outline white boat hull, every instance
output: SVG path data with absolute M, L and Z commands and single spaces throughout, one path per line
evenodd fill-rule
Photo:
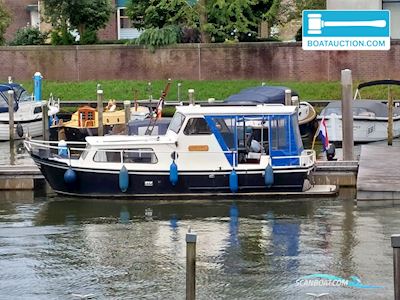
M 23 133 L 20 137 L 17 132 L 17 123 L 14 124 L 14 139 L 19 139 L 23 138 L 27 135 L 31 136 L 32 137 L 37 137 L 42 135 L 43 134 L 42 121 L 41 119 L 37 120 L 32 120 L 25 123 L 19 123 L 21 124 L 23 129 Z M 9 130 L 9 124 L 7 123 L 0 123 L 0 140 L 3 141 L 8 140 L 10 139 Z
M 377 119 L 359 118 L 355 117 L 353 121 L 353 138 L 354 142 L 359 143 L 365 143 L 383 140 L 387 139 L 388 135 L 387 126 L 387 119 L 383 118 Z M 342 134 L 342 121 L 341 116 L 334 116 L 325 116 L 326 127 L 327 127 L 328 138 L 330 142 L 342 142 L 343 137 Z M 393 122 L 393 137 L 400 137 L 400 118 L 395 118 Z

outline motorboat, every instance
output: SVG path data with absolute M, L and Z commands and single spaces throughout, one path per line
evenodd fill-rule
M 0 141 L 9 140 L 10 136 L 9 132 L 8 91 L 13 90 L 14 92 L 13 106 L 14 110 L 14 139 L 20 139 L 27 135 L 34 137 L 43 135 L 42 112 L 42 104 L 40 101 L 36 101 L 20 84 L 14 83 L 0 83 Z M 51 119 L 55 119 L 55 115 L 59 112 L 59 102 L 51 98 L 48 102 L 48 114 Z
M 57 140 L 62 139 L 70 141 L 84 141 L 86 136 L 94 136 L 98 135 L 98 129 L 99 125 L 98 120 L 98 113 L 97 109 L 86 105 L 81 107 L 75 112 L 72 115 L 70 120 L 65 122 L 61 121 L 51 126 L 50 129 L 51 140 Z M 126 122 L 125 119 L 125 110 L 117 110 L 115 104 L 109 103 L 103 113 L 103 118 L 104 134 L 110 134 L 114 132 L 120 132 L 124 130 Z M 149 117 L 151 112 L 149 108 L 145 106 L 136 106 L 130 108 L 130 120 L 142 120 Z
M 298 117 L 301 135 L 305 137 L 311 134 L 315 131 L 317 114 L 313 106 L 309 102 L 303 101 L 299 101 L 299 95 L 296 91 L 284 86 L 259 86 L 242 90 L 238 93 L 230 96 L 223 102 L 232 105 L 246 105 L 269 104 L 285 104 L 285 90 L 291 90 L 291 98 L 292 104 L 298 106 Z
M 383 140 L 387 139 L 388 133 L 388 105 L 381 100 L 369 100 L 361 99 L 360 90 L 366 87 L 381 85 L 385 85 L 386 86 L 392 84 L 400 85 L 400 81 L 390 80 L 380 80 L 376 81 L 366 82 L 358 85 L 352 104 L 353 118 L 353 139 L 355 143 L 365 143 Z M 325 121 L 329 142 L 339 144 L 342 142 L 342 114 L 341 101 L 331 101 L 321 112 L 317 119 L 321 120 L 324 119 Z M 393 107 L 393 137 L 400 137 L 400 107 Z
M 315 150 L 304 150 L 298 124 L 297 107 L 279 105 L 229 106 L 202 106 L 198 105 L 178 106 L 165 135 L 135 135 L 88 136 L 84 144 L 78 142 L 62 143 L 34 140 L 25 140 L 25 147 L 54 191 L 58 193 L 79 196 L 104 197 L 123 197 L 195 194 L 227 194 L 278 191 L 302 191 L 308 188 L 307 180 L 315 165 Z

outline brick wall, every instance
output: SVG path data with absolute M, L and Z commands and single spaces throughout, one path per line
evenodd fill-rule
M 26 26 L 30 21 L 30 14 L 27 10 L 27 5 L 37 5 L 37 0 L 3 0 L 6 7 L 10 13 L 12 18 L 10 26 L 7 29 L 5 36 L 6 40 L 9 41 L 13 39 L 15 34 L 18 29 Z
M 178 79 L 204 80 L 241 79 L 308 81 L 336 81 L 340 79 L 340 70 L 347 68 L 352 69 L 354 80 L 395 79 L 400 79 L 400 41 L 393 41 L 390 51 L 303 51 L 300 43 L 244 43 L 231 45 L 219 44 L 190 44 L 173 46 L 159 49 L 152 53 L 142 47 L 121 45 L 65 46 L 36 46 L 14 47 L 0 47 L 0 81 L 6 80 L 8 75 L 18 80 L 30 80 L 35 72 L 40 71 L 47 80 L 72 80 L 76 81 L 106 79 L 129 79 L 133 80 Z

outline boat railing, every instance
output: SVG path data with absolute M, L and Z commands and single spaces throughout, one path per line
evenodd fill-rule
M 78 159 L 87 152 L 91 148 L 87 148 L 87 142 L 65 142 L 63 145 L 56 141 L 52 141 L 30 140 L 28 139 L 24 141 L 25 148 L 30 152 L 42 158 L 55 158 L 72 160 L 74 159 Z M 314 150 L 304 150 L 301 155 L 287 156 L 274 156 L 271 158 L 275 161 L 290 161 L 290 166 L 309 167 L 314 166 L 316 159 L 316 155 Z M 154 155 L 155 153 L 153 149 L 146 145 L 138 146 L 139 149 L 97 149 L 95 150 L 105 154 L 110 153 L 114 154 L 117 157 L 113 159 L 113 162 L 120 163 L 126 162 L 127 157 L 123 154 L 136 153 L 142 155 Z M 205 154 L 203 155 L 218 154 L 232 154 L 233 157 L 237 157 L 239 151 L 230 150 L 226 151 L 203 151 L 205 152 L 181 151 L 175 153 L 178 154 L 191 154 L 196 153 L 196 155 Z M 164 152 L 162 151 L 157 151 L 156 154 L 166 154 L 170 155 L 173 151 Z M 279 166 L 272 166 L 275 167 L 279 168 Z

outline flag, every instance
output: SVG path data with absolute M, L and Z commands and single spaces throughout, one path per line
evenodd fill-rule
M 165 98 L 161 97 L 158 102 L 156 109 L 156 113 L 157 119 L 161 119 L 163 106 L 164 106 L 164 99 Z
M 319 131 L 318 135 L 322 142 L 323 149 L 325 152 L 328 148 L 329 142 L 327 128 L 325 118 L 323 117 L 320 123 L 319 127 Z

